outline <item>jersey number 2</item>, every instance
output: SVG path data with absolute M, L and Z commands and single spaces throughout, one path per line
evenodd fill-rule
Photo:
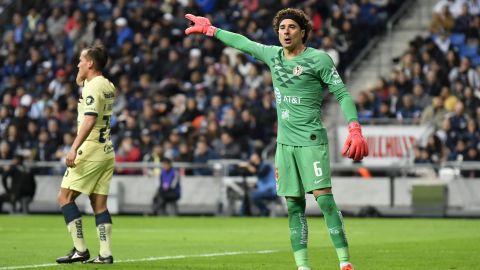
M 99 142 L 101 143 L 105 143 L 107 138 L 104 137 L 106 132 L 110 127 L 110 116 L 106 115 L 104 116 L 103 116 L 102 120 L 104 120 L 106 125 L 105 126 L 105 127 L 100 129 L 99 132 Z

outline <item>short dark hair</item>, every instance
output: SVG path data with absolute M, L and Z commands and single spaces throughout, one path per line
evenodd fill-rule
M 278 11 L 273 20 L 273 27 L 274 31 L 278 36 L 279 27 L 281 22 L 285 19 L 291 19 L 298 23 L 301 29 L 305 30 L 305 33 L 303 39 L 302 37 L 302 42 L 305 44 L 308 39 L 310 33 L 312 29 L 312 26 L 307 16 L 302 10 L 293 8 L 287 8 L 279 11 Z
M 96 44 L 96 45 L 85 48 L 86 52 L 86 57 L 89 59 L 93 61 L 95 69 L 101 72 L 106 65 L 108 60 L 108 56 L 107 52 L 105 48 L 102 44 Z

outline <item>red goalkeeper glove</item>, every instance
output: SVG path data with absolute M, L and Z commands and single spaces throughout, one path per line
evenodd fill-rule
M 363 157 L 368 156 L 368 146 L 365 140 L 362 135 L 361 130 L 361 125 L 357 122 L 351 122 L 348 126 L 349 134 L 345 142 L 342 153 L 343 156 L 347 156 L 355 161 L 359 161 L 363 159 Z
M 185 30 L 185 34 L 188 35 L 192 33 L 202 33 L 208 36 L 214 36 L 215 32 L 216 32 L 217 28 L 213 26 L 208 18 L 197 16 L 195 16 L 191 14 L 186 14 L 184 17 L 190 21 L 191 26 L 189 27 Z

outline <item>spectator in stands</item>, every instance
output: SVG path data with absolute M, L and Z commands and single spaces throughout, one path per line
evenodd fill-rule
M 415 124 L 420 122 L 421 110 L 419 107 L 415 106 L 414 102 L 413 97 L 411 94 L 407 94 L 402 97 L 402 104 L 400 108 L 397 113 L 397 120 L 398 120 L 402 122 L 406 121 L 410 121 Z
M 139 142 L 139 147 L 142 158 L 143 157 L 149 153 L 153 148 L 154 144 L 154 141 L 149 130 L 146 128 L 141 131 L 141 134 Z
M 474 118 L 475 112 L 475 110 L 480 107 L 480 99 L 476 96 L 475 96 L 473 88 L 468 86 L 469 87 L 465 87 L 463 94 L 463 98 L 460 100 L 464 103 L 465 109 L 465 113 L 470 116 Z
M 438 165 L 445 161 L 446 157 L 446 150 L 440 139 L 437 135 L 433 134 L 432 134 L 428 136 L 428 137 L 425 149 L 427 151 L 430 161 L 435 164 Z
M 450 34 L 445 31 L 440 31 L 437 36 L 434 36 L 433 39 L 439 50 L 445 54 L 451 49 L 452 49 L 452 46 L 450 40 L 449 35 Z
M 401 105 L 401 96 L 396 85 L 394 84 L 390 84 L 388 89 L 390 97 L 390 113 L 394 115 L 397 115 L 397 113 Z
M 0 143 L 0 159 L 3 160 L 7 160 L 12 159 L 13 155 L 13 152 L 11 148 L 9 143 L 7 141 L 3 140 Z
M 329 36 L 324 36 L 322 40 L 322 45 L 320 49 L 324 50 L 332 59 L 332 62 L 333 60 L 335 66 L 338 67 L 340 63 L 340 55 L 336 48 L 335 48 L 333 39 Z
M 447 161 L 457 161 L 462 162 L 466 156 L 467 154 L 467 147 L 466 143 L 463 139 L 459 139 L 456 143 L 456 145 L 454 149 L 450 152 L 447 159 L 449 160 Z
M 445 5 L 443 5 L 440 11 L 433 14 L 430 26 L 430 32 L 433 34 L 437 34 L 441 32 L 442 31 L 447 31 L 445 32 L 451 33 L 454 27 L 455 21 L 455 20 L 446 3 Z
M 151 151 L 144 156 L 143 157 L 143 161 L 152 163 L 157 165 L 153 168 L 150 168 L 144 171 L 144 175 L 145 174 L 149 176 L 160 176 L 161 171 L 160 170 L 161 165 L 160 165 L 162 160 L 164 159 L 163 154 L 163 147 L 161 143 L 155 143 L 151 149 L 150 148 Z
M 422 112 L 421 117 L 420 124 L 427 124 L 431 123 L 435 125 L 436 128 L 440 128 L 447 112 L 444 108 L 443 103 L 443 101 L 441 97 L 437 96 L 432 98 L 432 103 L 426 107 L 425 108 Z
M 453 31 L 457 33 L 467 33 L 469 25 L 472 19 L 472 15 L 469 12 L 469 6 L 468 2 L 463 2 L 462 5 L 460 14 L 455 18 L 455 22 Z
M 389 122 L 388 121 L 388 119 L 391 119 L 395 118 L 395 114 L 392 114 L 390 111 L 390 105 L 388 101 L 381 101 L 379 106 L 377 107 L 379 108 L 375 110 L 374 117 L 376 119 L 380 119 L 383 121 Z M 374 122 L 376 121 L 371 121 Z
M 464 104 L 460 101 L 458 101 L 455 106 L 455 109 L 453 114 L 449 116 L 449 119 L 452 129 L 460 134 L 466 131 L 467 127 L 467 117 L 464 112 Z
M 252 201 L 254 205 L 258 208 L 260 216 L 269 216 L 270 212 L 266 205 L 267 201 L 275 200 L 277 198 L 276 193 L 276 187 L 275 170 L 272 165 L 267 162 L 263 161 L 261 157 L 258 153 L 255 152 L 251 154 L 248 162 L 240 162 L 238 165 L 239 168 L 247 171 L 248 174 L 257 176 L 257 181 L 254 190 L 249 193 L 249 197 Z M 242 206 L 242 214 L 244 215 L 248 214 L 248 210 L 250 209 L 250 206 L 246 204 L 251 202 L 244 200 L 244 204 Z
M 460 136 L 460 134 L 452 128 L 451 123 L 449 118 L 445 118 L 442 123 L 442 124 L 441 128 L 437 130 L 435 134 L 439 137 L 442 142 L 448 149 L 448 150 L 453 151 Z
M 62 9 L 58 6 L 52 9 L 51 15 L 47 18 L 46 23 L 46 28 L 50 36 L 55 43 L 55 46 L 62 48 L 64 45 L 64 40 L 65 36 L 64 33 L 63 28 L 67 21 L 67 19 L 65 15 L 63 15 Z
M 360 122 L 366 122 L 369 120 L 371 120 L 374 114 L 374 107 L 371 99 L 370 94 L 365 91 L 362 91 L 358 96 L 356 101 L 355 103 L 357 110 L 358 114 L 358 118 Z
M 435 71 L 431 70 L 429 70 L 426 75 L 424 87 L 425 88 L 425 92 L 429 94 L 431 96 L 436 96 L 440 95 L 442 86 L 437 75 Z
M 133 137 L 127 136 L 122 139 L 119 148 L 116 153 L 115 158 L 116 162 L 136 162 L 141 161 L 141 152 L 138 146 L 137 147 L 134 143 Z M 137 169 L 125 168 L 121 169 L 116 169 L 117 173 L 122 174 L 135 174 L 139 172 Z
M 469 144 L 467 147 L 466 154 L 464 157 L 463 161 L 472 162 L 479 162 L 480 160 L 480 155 L 477 148 L 477 145 L 473 144 Z M 461 171 L 461 175 L 466 178 L 479 178 L 480 176 L 480 170 L 470 169 L 466 169 Z
M 219 155 L 221 159 L 238 159 L 242 157 L 242 150 L 240 145 L 239 142 L 235 141 L 233 137 L 229 132 L 223 131 L 220 136 L 221 142 L 215 150 Z
M 181 194 L 180 177 L 178 172 L 172 165 L 172 161 L 165 157 L 162 161 L 162 167 L 159 179 L 159 187 L 157 192 L 153 200 L 153 215 L 162 215 L 166 214 L 173 215 L 178 215 L 178 209 L 176 203 L 180 198 Z M 167 212 L 167 205 L 173 203 L 173 208 L 172 212 Z
M 2 138 L 11 122 L 12 118 L 11 114 L 10 116 L 10 111 L 8 107 L 4 105 L 0 108 L 0 135 Z
M 204 165 L 207 166 L 207 161 L 210 160 L 218 159 L 219 157 L 217 153 L 214 150 L 210 149 L 209 145 L 205 139 L 204 139 L 197 141 L 196 147 L 194 151 L 193 160 L 194 163 L 199 163 Z M 212 175 L 212 170 L 208 168 L 197 168 L 193 170 L 194 175 Z
M 117 33 L 116 44 L 119 48 L 120 47 L 127 41 L 132 41 L 133 39 L 133 33 L 132 29 L 128 26 L 128 22 L 126 18 L 122 17 L 120 17 L 115 20 L 116 32 Z
M 23 164 L 23 156 L 16 155 L 13 159 L 11 164 L 6 166 L 2 170 L 2 182 L 5 193 L 0 194 L 0 213 L 2 213 L 2 209 L 3 203 L 8 202 L 12 205 L 12 212 L 17 212 L 16 203 L 21 203 L 22 210 L 24 213 L 28 213 L 28 205 L 32 200 L 36 190 L 36 184 L 33 172 Z
M 470 117 L 467 121 L 467 128 L 465 132 L 461 134 L 461 137 L 467 140 L 469 145 L 474 147 L 476 148 L 480 147 L 480 130 L 475 120 L 471 118 Z
M 454 67 L 448 74 L 448 78 L 452 87 L 457 80 L 460 80 L 465 86 L 469 86 L 475 89 L 480 87 L 480 74 L 475 69 L 471 67 L 470 60 L 468 57 L 461 57 L 460 63 L 458 67 Z
M 416 145 L 414 151 L 415 155 L 414 162 L 416 164 L 430 164 L 432 163 L 432 159 L 431 161 L 428 151 L 425 148 L 417 146 Z
M 456 103 L 459 101 L 457 97 L 452 94 L 450 88 L 447 86 L 443 86 L 441 89 L 440 94 L 441 99 L 442 97 L 444 109 L 448 112 L 453 112 L 455 108 Z
M 419 108 L 422 109 L 426 108 L 426 107 L 432 103 L 432 97 L 425 93 L 423 86 L 421 83 L 416 83 L 418 84 L 414 84 L 413 89 L 413 95 L 414 105 Z

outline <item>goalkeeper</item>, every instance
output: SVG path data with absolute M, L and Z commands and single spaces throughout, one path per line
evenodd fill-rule
M 271 71 L 276 101 L 278 125 L 277 147 L 275 161 L 278 196 L 285 196 L 287 201 L 291 243 L 295 260 L 299 270 L 311 269 L 307 253 L 307 241 L 308 229 L 305 214 L 306 201 L 304 193 L 313 193 L 326 221 L 326 225 L 340 262 L 340 270 L 352 270 L 349 254 L 348 245 L 341 214 L 337 207 L 332 194 L 328 139 L 326 130 L 321 121 L 321 108 L 323 92 L 326 87 L 336 97 L 347 120 L 349 133 L 342 154 L 357 161 L 368 155 L 368 147 L 362 135 L 355 106 L 330 57 L 324 52 L 305 46 L 312 27 L 306 15 L 301 10 L 289 8 L 278 11 L 273 20 L 273 27 L 282 46 L 267 46 L 254 42 L 243 36 L 214 27 L 207 18 L 187 14 L 186 18 L 191 21 L 191 26 L 185 30 L 185 34 L 199 33 L 215 37 L 227 45 L 240 50 L 267 64 Z

